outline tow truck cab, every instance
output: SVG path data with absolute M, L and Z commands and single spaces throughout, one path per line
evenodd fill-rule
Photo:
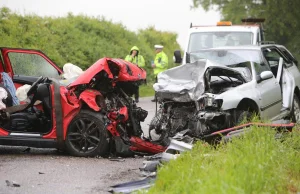
M 189 30 L 188 39 L 185 47 L 186 48 L 182 59 L 181 54 L 179 49 L 174 52 L 174 59 L 175 63 L 181 63 L 183 64 L 187 62 L 187 53 L 198 51 L 202 49 L 206 49 L 211 48 L 222 46 L 227 46 L 250 45 L 255 45 L 264 40 L 263 31 L 261 23 L 265 21 L 263 20 L 265 19 L 249 18 L 247 19 L 242 19 L 243 24 L 239 25 L 234 25 L 229 21 L 223 21 L 219 22 L 214 26 L 193 26 L 192 23 Z

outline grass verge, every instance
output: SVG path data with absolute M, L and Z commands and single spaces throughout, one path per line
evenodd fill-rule
M 153 87 L 153 83 L 146 83 L 148 84 L 144 84 L 139 87 L 140 97 L 145 97 L 154 96 L 154 92 L 155 94 Z
M 253 130 L 246 134 L 241 138 L 235 138 L 232 142 L 225 144 L 221 144 L 216 147 L 213 147 L 202 142 L 198 142 L 190 152 L 187 152 L 175 160 L 168 163 L 158 171 L 158 177 L 154 187 L 153 186 L 148 193 L 231 193 L 295 193 L 300 192 L 300 131 L 295 129 L 293 133 L 288 133 L 283 140 L 275 140 L 275 131 L 270 128 L 262 128 L 252 127 Z

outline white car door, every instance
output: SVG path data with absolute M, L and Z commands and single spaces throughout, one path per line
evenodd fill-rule
M 263 81 L 257 84 L 257 89 L 260 95 L 260 103 L 261 117 L 263 119 L 270 119 L 278 115 L 282 106 L 282 102 L 281 89 L 279 84 L 274 76 L 271 78 Z
M 300 88 L 300 73 L 298 67 L 297 68 L 298 63 L 297 61 L 292 55 L 285 47 L 281 46 L 280 49 L 281 52 L 287 57 L 287 61 L 285 65 L 286 71 L 286 78 L 284 83 L 283 81 L 284 86 L 285 86 L 287 91 L 291 91 L 287 94 L 289 98 L 287 101 L 289 106 L 287 107 L 291 108 L 292 106 L 293 98 L 293 94 L 294 90 L 296 87 Z
M 294 63 L 294 59 L 292 59 L 292 56 L 288 56 L 289 52 L 282 46 L 272 46 L 263 50 L 264 56 L 267 61 L 271 66 L 272 71 L 277 78 L 278 81 L 280 81 L 281 90 L 282 94 L 282 107 L 289 109 L 293 108 L 292 107 L 293 98 L 294 92 L 295 87 L 300 80 L 299 70 L 297 68 Z M 279 65 L 280 57 L 283 61 L 283 68 L 281 72 L 278 63 Z
M 257 83 L 256 88 L 258 92 L 259 96 L 259 106 L 261 113 L 261 115 L 260 115 L 262 119 L 271 119 L 276 116 L 280 114 L 280 111 L 282 107 L 282 101 L 281 88 L 275 76 L 274 75 L 268 79 L 262 80 L 258 80 L 257 78 Z M 271 70 L 269 66 L 265 60 L 264 59 L 264 63 L 258 64 L 254 64 L 255 71 L 258 77 L 263 72 L 267 71 L 270 72 Z

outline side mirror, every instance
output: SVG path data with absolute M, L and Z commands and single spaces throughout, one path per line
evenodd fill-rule
M 176 50 L 175 52 L 174 50 L 174 58 L 175 58 L 174 62 L 177 63 L 181 63 L 182 61 L 181 53 L 180 50 Z
M 190 53 L 186 52 L 186 63 L 190 63 Z
M 273 78 L 274 75 L 273 74 L 271 71 L 264 71 L 258 76 L 257 81 L 259 83 L 265 80 Z

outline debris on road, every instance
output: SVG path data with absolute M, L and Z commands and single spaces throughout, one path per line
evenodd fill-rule
M 131 193 L 131 192 L 143 189 L 147 189 L 154 185 L 154 184 L 156 177 L 156 176 L 154 177 L 148 177 L 144 179 L 141 180 L 124 183 L 112 186 L 112 187 L 109 191 L 109 192 L 114 193 Z
M 145 157 L 146 159 L 143 163 L 144 166 L 140 168 L 140 171 L 142 176 L 146 176 L 146 178 L 141 180 L 124 183 L 112 186 L 111 185 L 112 189 L 111 188 L 110 192 L 115 193 L 129 193 L 135 191 L 137 191 L 143 189 L 148 189 L 154 184 L 156 177 L 156 172 L 158 167 L 163 165 L 163 163 L 167 162 L 173 159 L 176 159 L 182 152 L 193 149 L 192 148 L 192 141 L 189 140 L 190 143 L 186 143 L 182 141 L 179 141 L 174 139 L 170 139 L 170 143 L 166 150 L 164 152 L 151 156 Z M 186 140 L 186 138 L 180 138 L 178 139 Z M 181 136 L 180 134 L 176 137 Z
M 125 162 L 125 159 L 121 158 L 109 158 L 110 161 Z
M 7 180 L 5 181 L 7 186 L 10 187 L 20 187 L 20 184 L 16 183 L 12 181 Z

